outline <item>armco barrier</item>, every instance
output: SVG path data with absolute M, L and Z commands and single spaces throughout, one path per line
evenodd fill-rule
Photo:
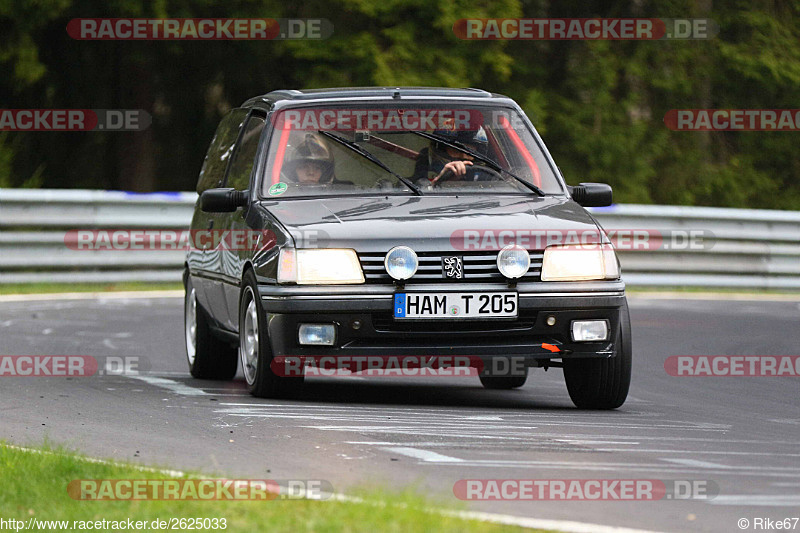
M 67 230 L 124 228 L 129 229 L 181 229 L 189 227 L 197 195 L 192 192 L 149 193 L 143 194 L 117 191 L 0 189 L 0 283 L 61 282 L 69 283 L 141 281 L 145 282 L 180 281 L 185 251 L 102 251 L 90 252 L 67 249 L 64 237 Z
M 196 193 L 182 192 L 136 194 L 116 191 L 0 189 L 0 283 L 59 282 L 179 281 L 184 255 L 183 251 L 106 251 L 88 252 L 68 249 L 64 243 L 65 231 L 77 229 L 135 228 L 182 229 L 189 227 L 196 198 Z M 631 286 L 666 286 L 727 287 L 757 289 L 800 289 L 800 213 L 787 211 L 644 205 L 615 205 L 591 210 L 606 230 L 646 230 L 675 240 L 694 232 L 702 232 L 706 245 L 701 247 L 661 247 L 645 250 L 619 249 L 624 280 Z
M 625 281 L 632 286 L 686 286 L 716 288 L 722 287 L 760 289 L 800 289 L 800 212 L 787 211 L 651 205 L 616 205 L 591 210 L 606 231 L 621 229 L 652 230 L 677 239 L 693 232 L 700 232 L 707 236 L 704 247 L 668 249 L 664 248 L 644 251 L 620 250 L 619 255 Z

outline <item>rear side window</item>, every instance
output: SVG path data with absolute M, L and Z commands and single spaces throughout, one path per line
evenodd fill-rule
M 247 110 L 241 109 L 234 109 L 221 120 L 209 147 L 198 180 L 196 191 L 200 193 L 208 189 L 218 187 L 222 184 L 227 166 L 229 162 L 240 130 L 247 115 Z
M 252 115 L 249 119 L 242 135 L 239 145 L 234 154 L 228 175 L 226 186 L 241 191 L 249 189 L 249 183 L 262 131 L 265 125 L 265 118 L 260 116 Z

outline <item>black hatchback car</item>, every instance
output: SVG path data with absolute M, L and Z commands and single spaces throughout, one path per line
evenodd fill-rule
M 610 205 L 612 192 L 608 185 L 585 183 L 569 188 L 530 121 L 514 100 L 477 89 L 357 88 L 276 91 L 251 99 L 222 119 L 211 143 L 196 186 L 199 197 L 192 222 L 192 244 L 185 263 L 185 340 L 191 375 L 207 379 L 233 379 L 240 361 L 249 390 L 258 397 L 281 397 L 300 388 L 304 374 L 282 372 L 280 364 L 290 358 L 353 362 L 360 358 L 437 357 L 467 358 L 486 388 L 509 389 L 524 385 L 530 367 L 562 367 L 570 398 L 580 408 L 607 409 L 622 406 L 629 389 L 632 356 L 629 313 L 618 261 L 609 239 L 585 207 Z

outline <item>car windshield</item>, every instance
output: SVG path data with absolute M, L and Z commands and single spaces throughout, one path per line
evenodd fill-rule
M 438 107 L 406 105 L 398 106 L 368 107 L 312 107 L 284 110 L 271 115 L 275 128 L 269 147 L 268 162 L 262 181 L 262 195 L 266 197 L 383 194 L 403 195 L 468 194 L 563 194 L 563 190 L 542 150 L 521 116 L 514 109 L 495 107 Z

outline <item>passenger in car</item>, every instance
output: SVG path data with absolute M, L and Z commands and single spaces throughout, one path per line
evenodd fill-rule
M 290 155 L 289 159 L 286 163 L 286 174 L 289 180 L 301 185 L 310 185 L 334 182 L 334 161 L 333 156 L 325 141 L 314 134 L 308 133 L 302 142 Z

